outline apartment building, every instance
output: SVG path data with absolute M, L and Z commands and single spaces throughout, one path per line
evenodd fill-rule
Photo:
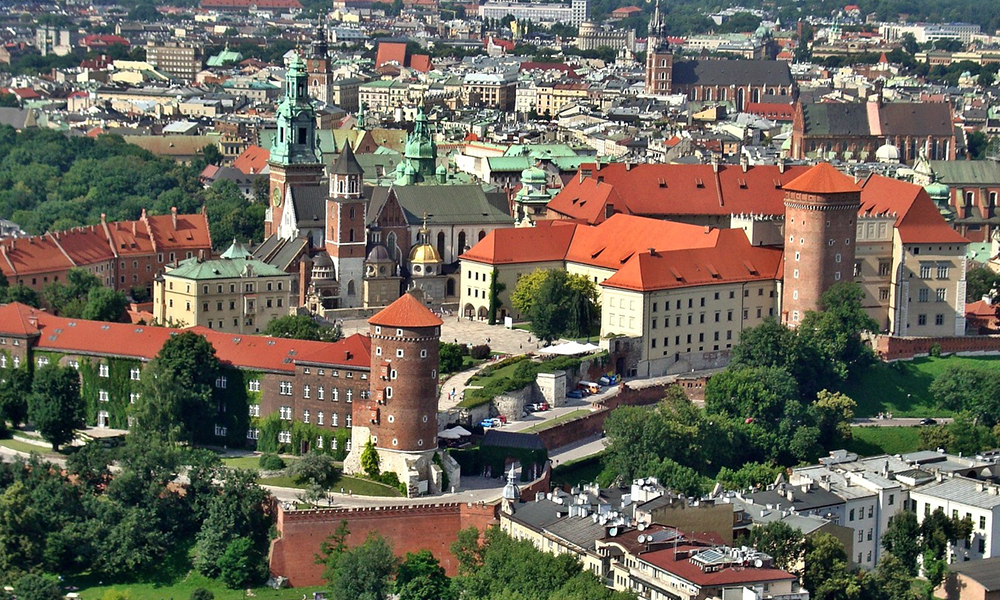
M 536 23 L 549 22 L 562 23 L 579 26 L 587 19 L 588 7 L 588 0 L 572 0 L 569 4 L 534 2 L 513 2 L 498 0 L 492 0 L 479 6 L 479 18 L 503 19 L 511 15 L 518 20 L 532 21 Z
M 158 70 L 169 75 L 174 78 L 189 82 L 193 81 L 198 72 L 202 70 L 203 60 L 203 51 L 200 45 L 190 42 L 175 41 L 157 42 L 150 40 L 146 46 L 146 61 L 152 65 Z
M 462 102 L 465 106 L 493 108 L 507 112 L 514 110 L 517 82 L 515 71 L 505 73 L 469 73 L 462 80 L 461 92 Z
M 910 490 L 910 504 L 920 522 L 940 508 L 947 517 L 970 519 L 974 528 L 970 538 L 951 545 L 948 559 L 949 563 L 1000 557 L 1000 546 L 997 542 L 1000 531 L 1000 487 L 996 483 L 967 477 L 960 474 L 946 475 L 939 472 L 934 481 Z
M 200 326 L 231 333 L 260 333 L 271 320 L 289 314 L 294 307 L 294 290 L 293 275 L 256 259 L 240 244 L 235 241 L 217 260 L 205 260 L 201 257 L 188 259 L 168 269 L 155 281 L 153 313 L 157 323 L 178 327 Z

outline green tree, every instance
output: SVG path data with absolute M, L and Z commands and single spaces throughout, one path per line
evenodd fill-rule
M 458 562 L 458 572 L 460 576 L 467 576 L 473 573 L 482 565 L 484 548 L 480 541 L 480 533 L 476 527 L 472 526 L 458 531 L 456 541 L 451 544 L 449 550 Z
M 879 560 L 873 575 L 873 584 L 878 591 L 880 598 L 887 600 L 916 600 L 916 596 L 912 590 L 913 577 L 900 559 L 888 551 L 883 554 Z
M 905 33 L 900 39 L 901 45 L 904 51 L 911 55 L 914 55 L 920 51 L 919 45 L 912 33 Z
M 821 390 L 812 406 L 820 433 L 820 442 L 824 447 L 831 448 L 844 445 L 852 439 L 851 426 L 857 405 L 855 401 L 844 394 Z
M 995 425 L 1000 407 L 1000 382 L 992 370 L 976 366 L 952 365 L 936 377 L 928 389 L 942 407 L 952 410 L 969 412 L 974 418 L 977 424 L 981 422 L 987 425 Z
M 92 288 L 88 293 L 86 302 L 81 312 L 80 317 L 87 320 L 108 321 L 114 322 L 121 320 L 128 303 L 124 293 L 105 287 Z
M 111 472 L 109 467 L 113 459 L 111 451 L 94 441 L 81 447 L 67 458 L 66 465 L 67 472 L 77 477 L 78 481 L 96 494 L 102 493 L 103 489 L 111 480 Z
M 790 402 L 798 402 L 798 385 L 785 369 L 770 367 L 728 369 L 715 375 L 708 382 L 705 389 L 705 408 L 708 413 L 728 415 L 772 424 L 776 424 L 785 417 Z
M 784 468 L 779 466 L 754 462 L 750 462 L 743 465 L 737 470 L 733 470 L 727 467 L 722 467 L 715 479 L 722 485 L 724 489 L 731 490 L 761 489 L 775 482 L 778 476 L 784 472 Z
M 500 294 L 506 289 L 506 285 L 498 281 L 498 270 L 494 268 L 491 272 L 490 277 L 488 320 L 488 325 L 496 325 L 497 313 L 502 305 L 500 298 Z
M 847 556 L 842 543 L 832 535 L 825 533 L 820 533 L 806 538 L 804 546 L 804 570 L 802 576 L 802 585 L 811 592 L 811 597 L 820 600 L 844 600 L 853 596 L 851 592 L 856 585 L 852 580 L 848 567 Z
M 20 104 L 16 95 L 11 93 L 0 93 L 0 107 L 7 107 L 18 108 Z
M 54 282 L 44 287 L 43 295 L 46 303 L 57 314 L 71 318 L 83 318 L 84 310 L 88 302 L 91 291 L 103 288 L 98 277 L 85 270 L 80 268 L 73 268 L 67 274 L 66 283 Z
M 528 315 L 531 321 L 532 332 L 540 339 L 550 342 L 561 336 L 579 337 L 589 335 L 599 315 L 596 286 L 584 276 L 568 274 L 561 270 L 550 270 L 539 288 Z
M 397 570 L 398 561 L 387 540 L 377 533 L 370 532 L 365 542 L 361 545 L 344 553 L 338 562 L 331 586 L 333 600 L 386 600 L 392 589 L 392 577 Z
M 399 566 L 395 581 L 395 590 L 400 600 L 453 600 L 456 596 L 445 573 L 444 569 L 429 550 L 424 549 L 414 553 L 407 553 L 405 558 Z
M 918 574 L 918 558 L 921 554 L 920 533 L 920 526 L 914 513 L 907 511 L 901 511 L 892 518 L 887 527 L 882 539 L 882 547 L 897 559 L 912 578 Z
M 804 536 L 800 530 L 793 528 L 783 521 L 774 521 L 761 526 L 751 528 L 748 537 L 751 546 L 772 556 L 775 566 L 781 569 L 790 570 L 801 560 L 803 554 Z
M 16 427 L 25 422 L 28 414 L 28 399 L 32 389 L 32 379 L 30 370 L 26 368 L 19 368 L 9 370 L 6 378 L 0 381 L 0 420 L 10 421 L 12 426 Z
M 772 318 L 767 318 L 760 325 L 744 330 L 740 335 L 739 343 L 734 347 L 730 362 L 730 367 L 770 367 L 783 368 L 796 380 L 803 398 L 808 399 L 814 397 L 823 388 L 831 388 L 840 382 L 840 378 L 827 361 L 823 360 L 817 347 L 808 337 L 799 335 L 798 331 L 786 327 Z
M 341 328 L 337 327 L 323 327 L 310 316 L 306 315 L 287 315 L 270 321 L 264 331 L 264 335 L 304 340 L 333 342 L 341 339 Z
M 360 457 L 361 466 L 364 471 L 369 477 L 376 478 L 380 473 L 379 456 L 370 437 L 367 441 Z
M 339 477 L 340 473 L 336 466 L 336 461 L 331 455 L 314 452 L 308 452 L 289 468 L 290 475 L 298 482 L 307 482 L 322 489 L 330 489 Z
M 63 596 L 59 588 L 58 581 L 54 576 L 37 574 L 26 574 L 16 581 L 14 588 L 14 594 L 18 600 L 62 600 Z
M 162 436 L 175 441 L 199 441 L 212 439 L 212 426 L 216 412 L 213 391 L 217 379 L 221 373 L 221 367 L 213 346 L 201 335 L 189 331 L 173 336 L 164 343 L 154 360 L 144 369 L 140 397 L 135 406 L 138 431 L 144 434 Z
M 996 288 L 1000 289 L 1000 274 L 982 266 L 974 266 L 969 268 L 966 275 L 967 285 L 967 296 L 970 301 L 975 301 L 991 294 L 992 290 Z
M 332 582 L 335 577 L 337 566 L 341 558 L 347 550 L 347 540 L 350 534 L 347 520 L 341 520 L 336 530 L 323 541 L 320 546 L 320 551 L 315 557 L 316 564 L 323 565 L 324 568 L 322 578 L 328 582 Z
M 239 589 L 263 580 L 266 570 L 266 564 L 261 559 L 260 549 L 254 547 L 253 542 L 247 538 L 237 538 L 230 541 L 218 562 L 219 572 L 219 578 L 231 589 Z
M 799 328 L 799 335 L 803 336 L 819 350 L 823 358 L 831 362 L 839 373 L 845 376 L 850 371 L 870 363 L 874 358 L 874 353 L 862 340 L 862 334 L 879 332 L 878 323 L 864 311 L 862 303 L 864 292 L 859 285 L 852 282 L 845 282 L 832 285 L 821 297 L 820 303 L 821 311 L 807 311 Z
M 58 451 L 59 447 L 73 439 L 76 430 L 84 425 L 84 405 L 80 393 L 80 384 L 79 375 L 76 370 L 70 367 L 61 367 L 55 364 L 49 364 L 35 371 L 31 394 L 28 401 L 28 412 L 29 418 L 44 439 L 52 445 L 53 450 Z
M 235 540 L 246 540 L 250 545 L 240 545 L 230 558 L 238 558 L 251 578 L 250 582 L 259 583 L 266 575 L 266 556 L 270 520 L 265 512 L 267 504 L 268 493 L 258 486 L 256 481 L 257 475 L 254 471 L 235 470 L 227 473 L 220 491 L 212 500 L 208 508 L 208 515 L 197 534 L 194 565 L 203 574 L 210 577 L 219 576 L 224 566 L 221 560 Z
M 463 359 L 462 346 L 457 344 L 445 343 L 441 343 L 439 353 L 439 372 L 444 373 L 453 373 L 461 370 L 463 363 Z
M 542 284 L 548 276 L 549 271 L 543 270 L 536 270 L 528 274 L 521 275 L 518 279 L 514 289 L 510 296 L 511 303 L 513 307 L 522 317 L 526 317 L 530 314 Z

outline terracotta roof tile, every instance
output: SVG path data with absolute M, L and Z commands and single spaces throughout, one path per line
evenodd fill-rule
M 267 165 L 269 158 L 269 150 L 255 145 L 250 145 L 233 161 L 233 167 L 248 175 L 257 174 L 261 172 Z
M 828 163 L 822 162 L 811 168 L 803 174 L 784 185 L 784 189 L 799 192 L 821 194 L 828 194 L 860 192 L 861 188 L 852 178 L 842 173 Z
M 940 243 L 967 244 L 968 240 L 948 225 L 925 190 L 919 186 L 883 176 L 873 175 L 863 182 L 860 214 L 883 214 L 896 216 L 895 226 L 902 242 L 907 244 L 926 243 Z
M 401 297 L 368 320 L 369 324 L 393 327 L 402 327 L 413 328 L 439 326 L 444 322 L 412 295 L 405 292 Z

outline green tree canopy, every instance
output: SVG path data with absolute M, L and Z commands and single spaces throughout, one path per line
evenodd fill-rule
M 453 600 L 457 597 L 443 568 L 429 550 L 424 549 L 414 553 L 408 553 L 400 565 L 395 580 L 395 590 L 400 600 Z
M 392 578 L 398 566 L 398 560 L 387 540 L 376 532 L 371 532 L 363 544 L 344 553 L 337 564 L 334 578 L 331 584 L 333 600 L 386 600 L 392 589 Z
M 80 381 L 78 372 L 70 367 L 62 367 L 55 364 L 50 364 L 38 369 L 35 373 L 28 405 L 29 420 L 34 424 L 43 438 L 51 444 L 54 450 L 58 450 L 60 446 L 69 442 L 74 438 L 76 430 L 84 425 L 84 407 L 80 392 Z
M 893 554 L 900 562 L 910 577 L 915 577 L 918 572 L 918 558 L 921 552 L 920 535 L 920 527 L 915 513 L 908 511 L 900 511 L 890 521 L 882 538 L 882 546 L 888 552 Z
M 780 569 L 789 570 L 793 569 L 802 558 L 804 543 L 804 537 L 801 531 L 790 526 L 782 521 L 774 521 L 763 525 L 751 528 L 748 538 L 751 546 L 773 557 L 775 566 Z
M 309 315 L 287 315 L 270 321 L 264 331 L 264 335 L 294 339 L 331 342 L 339 340 L 342 336 L 340 327 L 326 327 L 321 325 Z

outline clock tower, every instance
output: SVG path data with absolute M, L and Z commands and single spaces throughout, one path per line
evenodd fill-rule
M 293 54 L 287 66 L 283 98 L 278 106 L 276 116 L 277 130 L 270 149 L 269 165 L 270 169 L 270 202 L 265 219 L 265 237 L 277 233 L 279 224 L 288 199 L 289 189 L 299 186 L 320 186 L 324 172 L 316 134 L 316 117 L 307 92 L 307 75 L 305 65 L 298 54 Z

